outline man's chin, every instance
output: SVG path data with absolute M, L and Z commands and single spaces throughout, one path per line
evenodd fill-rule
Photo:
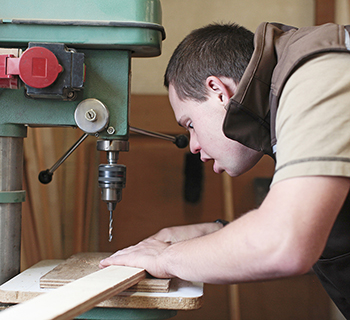
M 214 162 L 213 167 L 213 171 L 218 174 L 220 174 L 224 172 L 225 170 L 216 166 Z
M 227 168 L 223 168 L 219 166 L 218 166 L 216 162 L 214 162 L 213 167 L 213 171 L 218 174 L 221 174 L 225 172 L 230 176 L 232 177 L 236 177 L 242 174 L 242 172 L 240 172 L 237 170 L 236 169 L 238 168 L 233 168 L 235 169 L 231 170 Z
M 215 172 L 220 174 L 224 172 L 225 172 L 231 177 L 236 177 L 241 175 L 243 173 L 236 170 L 220 169 L 216 171 L 214 170 Z

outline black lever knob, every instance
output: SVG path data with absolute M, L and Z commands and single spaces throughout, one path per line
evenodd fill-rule
M 49 169 L 40 172 L 38 177 L 40 182 L 44 184 L 47 184 L 52 181 L 52 177 L 55 170 L 67 159 L 82 142 L 88 137 L 88 133 L 84 133 L 81 137 L 65 154 Z
M 175 145 L 179 148 L 184 148 L 188 146 L 189 140 L 188 142 L 188 137 L 185 135 L 179 135 L 175 137 L 175 142 L 174 140 Z
M 44 170 L 40 172 L 38 178 L 41 183 L 46 184 L 50 183 L 52 180 L 53 173 L 51 173 L 49 169 L 45 170 Z

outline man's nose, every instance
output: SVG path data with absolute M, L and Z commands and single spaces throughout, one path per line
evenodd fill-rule
M 190 148 L 191 153 L 196 154 L 199 152 L 200 152 L 201 149 L 199 144 L 198 141 L 194 135 L 191 135 L 190 140 L 189 146 Z

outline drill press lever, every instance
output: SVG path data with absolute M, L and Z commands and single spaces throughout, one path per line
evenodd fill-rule
M 99 171 L 98 182 L 101 189 L 101 198 L 107 205 L 109 213 L 109 241 L 112 241 L 113 221 L 113 211 L 115 210 L 117 203 L 121 201 L 122 197 L 122 189 L 125 188 L 126 180 L 126 165 L 117 164 L 120 151 L 129 151 L 129 142 L 125 140 L 97 140 L 97 150 L 102 151 L 106 151 L 107 155 L 107 164 L 99 164 Z M 46 184 L 52 180 L 53 173 L 69 156 L 87 137 L 87 132 L 50 168 L 39 173 L 39 181 Z M 146 135 L 171 141 L 179 148 L 185 148 L 188 144 L 188 138 L 184 135 L 180 135 L 176 137 L 159 133 L 133 127 L 129 127 L 130 130 L 137 133 Z M 95 108 L 96 110 L 96 103 L 99 108 L 101 103 L 96 100 L 89 99 L 89 104 L 94 103 Z M 86 110 L 83 110 L 85 114 L 91 111 L 91 104 Z M 104 123 L 109 119 L 105 116 Z M 100 130 L 106 125 L 100 125 Z M 83 129 L 88 132 L 86 125 Z
M 89 135 L 86 133 L 81 136 L 81 137 L 62 157 L 49 169 L 44 170 L 40 172 L 38 177 L 40 182 L 44 184 L 47 184 L 52 181 L 52 178 L 53 174 L 64 161 L 73 153 L 76 149 Z

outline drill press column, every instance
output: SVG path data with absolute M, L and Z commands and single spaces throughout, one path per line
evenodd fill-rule
M 20 264 L 20 253 L 21 225 L 21 202 L 24 201 L 24 191 L 21 191 L 22 187 L 23 149 L 23 138 L 5 137 L 0 137 L 0 262 L 0 283 L 7 281 L 19 272 Z

